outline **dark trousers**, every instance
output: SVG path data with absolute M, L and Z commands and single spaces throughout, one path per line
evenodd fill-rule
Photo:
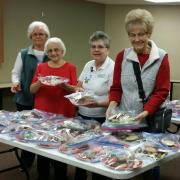
M 21 159 L 23 164 L 27 169 L 31 167 L 33 163 L 35 158 L 35 154 L 24 150 L 22 150 L 21 153 Z M 26 106 L 16 103 L 16 105 L 17 111 L 30 110 L 34 109 L 33 108 L 33 106 Z
M 17 111 L 30 110 L 34 109 L 33 108 L 33 106 L 29 106 L 23 105 L 16 103 L 16 107 Z
M 76 168 L 76 171 L 74 180 L 87 180 L 87 171 L 83 169 L 80 168 Z M 112 180 L 112 179 L 102 175 L 94 173 L 92 173 L 92 180 L 102 180 L 100 179 L 107 180 Z
M 154 167 L 154 168 L 143 173 L 143 180 L 160 180 L 160 167 L 158 166 L 156 167 Z
M 67 178 L 67 165 L 64 163 L 58 161 L 52 160 L 48 158 L 41 156 L 38 155 L 37 158 L 38 175 L 38 180 L 47 180 L 49 179 L 50 171 L 51 164 L 54 169 L 54 180 L 66 180 Z

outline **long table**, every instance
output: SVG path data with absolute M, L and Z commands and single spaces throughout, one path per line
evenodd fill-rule
M 97 173 L 114 179 L 129 179 L 141 174 L 146 171 L 151 169 L 164 163 L 180 156 L 180 152 L 172 153 L 170 154 L 166 157 L 158 161 L 153 162 L 149 162 L 142 167 L 133 171 L 117 171 L 107 168 L 100 163 L 91 163 L 85 162 L 78 160 L 72 156 L 61 153 L 56 149 L 45 149 L 38 146 L 34 144 L 29 143 L 25 143 L 14 140 L 13 140 L 6 134 L 0 134 L 0 142 L 8 145 L 12 146 L 29 151 L 33 153 L 41 155 L 48 158 L 63 162 L 67 164 L 88 170 L 88 171 Z

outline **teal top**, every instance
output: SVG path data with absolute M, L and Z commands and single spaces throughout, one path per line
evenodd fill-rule
M 32 48 L 30 46 L 29 48 L 23 49 L 19 52 L 21 52 L 21 56 L 23 65 L 21 75 L 21 82 L 20 80 L 21 86 L 21 91 L 15 94 L 15 102 L 21 105 L 28 106 L 33 106 L 34 104 L 34 95 L 30 93 L 30 87 L 36 68 L 36 67 L 39 61 L 38 60 L 34 53 Z M 43 62 L 47 61 L 48 59 L 47 55 L 44 55 Z

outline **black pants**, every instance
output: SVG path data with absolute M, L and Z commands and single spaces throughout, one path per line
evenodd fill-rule
M 38 175 L 38 180 L 47 180 L 49 179 L 50 171 L 51 164 L 54 169 L 54 180 L 67 180 L 67 165 L 64 163 L 58 161 L 52 160 L 48 158 L 41 156 L 38 155 L 37 158 Z
M 35 158 L 35 154 L 24 150 L 22 150 L 21 153 L 21 159 L 23 164 L 27 169 L 31 167 L 33 163 Z M 27 106 L 16 103 L 16 105 L 17 111 L 30 110 L 34 109 L 33 108 L 33 106 Z
M 23 105 L 16 103 L 16 107 L 17 111 L 30 110 L 34 109 L 33 108 L 33 106 L 29 106 Z
M 74 180 L 87 180 L 87 171 L 83 169 L 77 168 L 76 167 L 76 171 Z M 102 180 L 100 179 L 107 180 L 112 180 L 112 179 L 102 175 L 94 173 L 92 173 L 92 180 Z

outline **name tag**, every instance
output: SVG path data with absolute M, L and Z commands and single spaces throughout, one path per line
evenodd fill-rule
M 86 76 L 84 80 L 84 83 L 87 83 L 91 80 L 92 76 L 93 75 L 88 75 L 90 76 Z

